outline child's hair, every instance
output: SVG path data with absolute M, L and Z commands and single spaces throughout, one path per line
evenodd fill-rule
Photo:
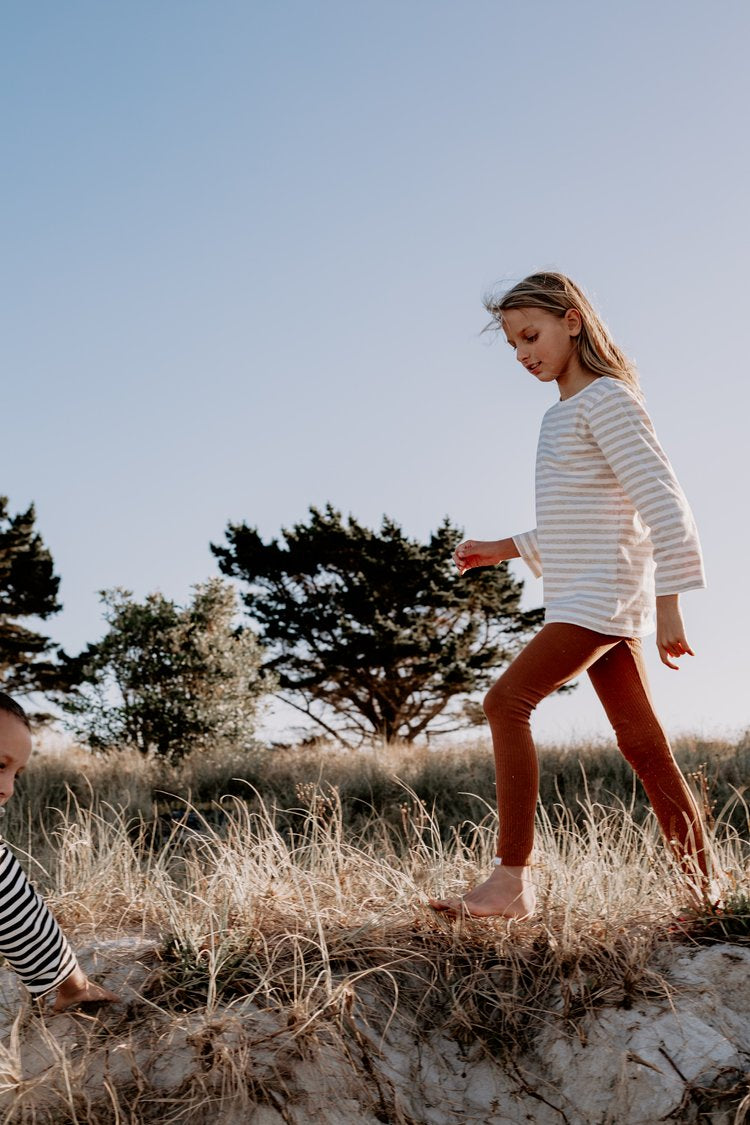
M 490 294 L 484 300 L 485 307 L 493 319 L 486 328 L 499 329 L 502 325 L 502 314 L 506 309 L 539 308 L 561 319 L 571 307 L 580 313 L 582 322 L 581 332 L 575 337 L 580 363 L 591 374 L 616 378 L 624 381 L 638 397 L 642 398 L 637 368 L 616 345 L 603 321 L 579 286 L 564 274 L 553 272 L 539 272 L 525 278 L 500 295 Z
M 21 720 L 28 729 L 30 729 L 30 721 L 24 709 L 18 702 L 5 692 L 0 691 L 0 711 L 11 714 Z

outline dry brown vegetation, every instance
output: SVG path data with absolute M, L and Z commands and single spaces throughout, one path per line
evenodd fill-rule
M 745 940 L 750 931 L 747 813 L 738 781 L 750 750 L 743 740 L 733 745 L 687 742 L 679 749 L 708 805 L 715 870 L 726 903 L 723 913 L 686 918 L 679 876 L 629 778 L 618 790 L 619 764 L 594 747 L 576 754 L 546 750 L 543 767 L 548 793 L 539 813 L 536 876 L 540 893 L 539 916 L 530 922 L 452 922 L 428 911 L 425 896 L 463 888 L 489 866 L 494 851 L 495 821 L 487 747 L 435 753 L 408 748 L 343 756 L 324 749 L 259 752 L 250 762 L 190 760 L 178 772 L 128 756 L 39 758 L 6 825 L 6 836 L 16 847 L 68 931 L 81 943 L 142 935 L 126 1007 L 87 1017 L 42 1017 L 30 1003 L 5 1000 L 6 1035 L 0 1051 L 0 1122 L 190 1122 L 247 1120 L 252 1106 L 280 1104 L 289 1057 L 334 1047 L 365 1073 L 368 1043 L 381 1037 L 395 1018 L 416 1037 L 437 1027 L 461 1042 L 481 1045 L 509 1065 L 540 1028 L 554 1020 L 573 1030 L 592 1007 L 631 1005 L 637 997 L 669 991 L 653 955 L 668 941 Z M 157 1062 L 180 1046 L 200 1061 L 178 1090 L 159 1083 Z M 379 1120 L 400 1120 L 384 1101 Z M 23 1052 L 33 1038 L 40 1065 Z M 127 978 L 127 955 L 120 954 L 118 973 Z

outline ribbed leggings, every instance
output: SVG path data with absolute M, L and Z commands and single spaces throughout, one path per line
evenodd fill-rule
M 519 866 L 529 864 L 533 846 L 534 821 L 539 785 L 538 760 L 530 729 L 530 714 L 541 700 L 586 670 L 614 730 L 619 748 L 641 780 L 665 836 L 687 873 L 707 875 L 702 825 L 698 808 L 673 756 L 666 734 L 655 714 L 639 639 L 615 637 L 572 624 L 549 623 L 530 641 L 487 694 L 484 707 L 492 731 L 500 828 L 497 853 L 504 865 Z
M 0 951 L 34 997 L 40 996 L 61 984 L 77 968 L 77 961 L 57 922 L 40 896 L 32 887 L 18 861 L 5 844 L 0 841 Z

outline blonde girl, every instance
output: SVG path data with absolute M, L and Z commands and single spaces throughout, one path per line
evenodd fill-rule
M 544 580 L 545 625 L 491 688 L 484 703 L 494 748 L 499 822 L 497 853 L 490 877 L 460 899 L 430 899 L 434 909 L 484 916 L 530 917 L 536 909 L 530 872 L 539 765 L 529 725 L 531 712 L 543 698 L 586 671 L 612 724 L 619 748 L 642 782 L 662 830 L 697 898 L 706 893 L 708 878 L 701 817 L 654 710 L 640 640 L 655 630 L 660 660 L 672 670 L 682 656 L 694 654 L 687 638 L 679 604 L 679 593 L 706 586 L 700 544 L 691 511 L 644 406 L 636 371 L 611 338 L 610 333 L 580 288 L 564 274 L 547 272 L 531 275 L 485 305 L 523 366 L 539 383 L 555 383 L 560 397 L 543 415 L 536 465 L 537 528 L 496 541 L 465 540 L 453 555 L 460 572 L 520 557 Z

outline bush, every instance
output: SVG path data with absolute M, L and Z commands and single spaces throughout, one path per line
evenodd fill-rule
M 257 706 L 263 693 L 273 686 L 273 678 L 261 672 L 261 648 L 253 631 L 236 626 L 237 600 L 233 587 L 218 578 L 195 586 L 192 603 L 182 608 L 159 593 L 150 593 L 142 604 L 134 601 L 131 593 L 120 589 L 102 592 L 109 632 L 77 658 L 79 686 L 63 706 L 70 718 L 68 725 L 92 750 L 134 747 L 145 755 L 155 755 L 175 762 L 192 750 L 205 751 L 229 744 L 239 749 L 251 746 Z

